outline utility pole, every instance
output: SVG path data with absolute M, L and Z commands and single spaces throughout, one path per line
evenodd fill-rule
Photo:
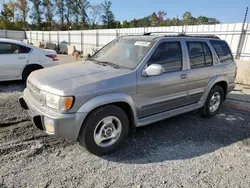
M 247 6 L 244 18 L 242 25 L 242 28 L 240 36 L 238 45 L 236 55 L 236 59 L 240 59 L 241 49 L 243 45 L 244 41 L 242 41 L 243 37 L 245 34 L 245 25 L 248 13 L 248 8 Z

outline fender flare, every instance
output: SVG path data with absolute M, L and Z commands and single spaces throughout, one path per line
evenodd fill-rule
M 93 98 L 88 101 L 82 105 L 78 111 L 80 113 L 88 113 L 88 114 L 93 110 L 101 106 L 110 104 L 118 102 L 124 102 L 128 104 L 131 108 L 133 112 L 134 118 L 135 123 L 137 119 L 137 113 L 135 103 L 131 96 L 125 93 L 111 93 L 109 94 L 101 95 Z
M 218 83 L 222 81 L 227 83 L 228 86 L 229 84 L 229 82 L 227 77 L 223 75 L 218 75 L 214 77 L 209 81 L 209 82 L 207 86 L 204 91 L 203 95 L 201 99 L 202 104 L 205 104 L 206 101 L 209 94 L 209 93 L 214 86 Z

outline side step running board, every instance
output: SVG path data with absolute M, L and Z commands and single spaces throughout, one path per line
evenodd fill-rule
M 196 110 L 202 107 L 202 103 L 200 102 L 198 103 L 197 103 L 183 107 L 176 109 L 168 111 L 154 115 L 143 118 L 138 120 L 136 126 L 137 127 L 139 127 L 151 124 L 168 118 L 179 115 L 185 113 L 195 110 Z

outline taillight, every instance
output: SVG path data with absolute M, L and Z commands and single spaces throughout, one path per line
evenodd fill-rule
M 58 56 L 55 54 L 48 54 L 50 55 L 45 55 L 50 58 L 54 61 L 58 61 Z

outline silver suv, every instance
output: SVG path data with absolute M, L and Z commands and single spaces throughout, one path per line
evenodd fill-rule
M 19 101 L 23 108 L 29 110 L 34 125 L 52 135 L 69 139 L 74 141 L 78 140 L 88 151 L 96 155 L 102 155 L 110 153 L 119 147 L 125 139 L 130 129 L 150 124 L 174 116 L 198 109 L 203 117 L 211 117 L 217 114 L 228 93 L 233 90 L 236 73 L 236 65 L 230 49 L 227 43 L 214 36 L 203 36 L 169 35 L 148 33 L 140 36 L 127 36 L 118 38 L 108 44 L 87 60 L 77 63 L 68 64 L 37 71 L 31 74 L 27 81 L 27 87 Z

